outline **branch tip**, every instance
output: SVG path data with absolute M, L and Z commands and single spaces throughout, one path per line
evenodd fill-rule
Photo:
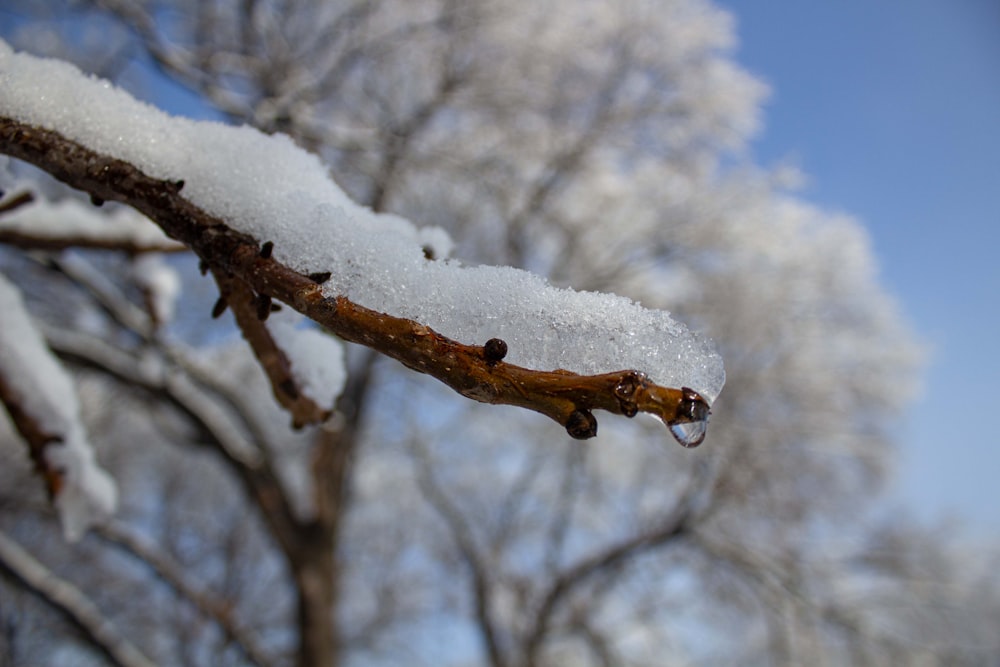
M 224 313 L 228 306 L 228 301 L 225 296 L 219 296 L 214 305 L 210 316 L 214 319 L 218 318 Z

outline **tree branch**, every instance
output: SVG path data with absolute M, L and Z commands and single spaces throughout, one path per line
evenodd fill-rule
M 97 527 L 95 531 L 99 536 L 123 549 L 150 567 L 162 581 L 166 582 L 176 592 L 195 606 L 201 614 L 214 620 L 230 641 L 234 643 L 252 664 L 264 667 L 272 662 L 249 631 L 241 626 L 234 617 L 232 605 L 217 597 L 201 590 L 191 583 L 183 567 L 156 545 L 149 543 L 119 521 L 109 521 Z
M 330 411 L 323 408 L 301 392 L 287 356 L 278 345 L 264 323 L 271 307 L 270 297 L 255 294 L 253 289 L 240 279 L 219 271 L 212 271 L 220 291 L 220 297 L 232 311 L 237 323 L 268 378 L 275 398 L 292 416 L 293 426 L 298 428 L 307 424 L 321 423 L 329 417 Z
M 463 515 L 448 497 L 435 478 L 428 453 L 416 442 L 412 440 L 410 450 L 417 465 L 417 480 L 420 488 L 430 505 L 434 508 L 445 523 L 470 575 L 470 585 L 476 621 L 491 667 L 505 667 L 507 661 L 500 639 L 499 627 L 491 606 L 494 585 L 489 576 L 490 569 L 476 546 L 471 528 Z
M 537 664 L 539 651 L 550 630 L 553 617 L 561 604 L 573 591 L 599 573 L 615 569 L 641 554 L 668 543 L 688 531 L 692 509 L 689 497 L 682 497 L 678 506 L 655 527 L 627 538 L 585 558 L 556 576 L 543 597 L 536 611 L 535 618 L 524 644 L 525 664 L 531 666 Z
M 123 637 L 87 596 L 71 583 L 59 578 L 4 533 L 0 532 L 0 569 L 7 572 L 27 588 L 64 614 L 73 623 L 82 630 L 86 638 L 115 664 L 124 667 L 155 667 L 155 663 L 147 657 L 136 647 Z
M 42 129 L 8 118 L 0 118 L 0 151 L 32 163 L 67 184 L 100 199 L 125 202 L 156 222 L 169 236 L 189 245 L 212 270 L 237 276 L 260 295 L 281 300 L 345 340 L 365 345 L 397 360 L 412 369 L 433 376 L 468 398 L 487 403 L 515 405 L 539 412 L 562 424 L 571 436 L 582 439 L 596 436 L 597 422 L 591 411 L 599 409 L 631 417 L 639 411 L 653 413 L 669 425 L 703 422 L 710 411 L 704 399 L 692 390 L 661 387 L 649 381 L 643 373 L 632 369 L 587 377 L 564 371 L 531 370 L 502 362 L 501 348 L 462 344 L 444 337 L 423 324 L 365 308 L 341 296 L 327 298 L 314 280 L 278 262 L 268 253 L 262 253 L 256 239 L 232 229 L 179 195 L 184 183 L 165 181 L 150 177 L 131 164 L 99 154 L 50 130 Z M 700 444 L 701 437 L 681 442 L 687 447 Z
M 62 331 L 47 331 L 46 335 L 50 345 L 59 355 L 71 357 L 132 385 L 162 394 L 204 431 L 211 446 L 234 471 L 249 497 L 255 499 L 266 522 L 285 553 L 291 553 L 299 546 L 298 521 L 274 472 L 267 463 L 266 457 L 257 456 L 259 450 L 248 453 L 246 446 L 212 407 L 216 403 L 205 401 L 194 380 L 176 372 L 168 372 L 152 375 L 141 371 L 136 361 L 128 354 L 80 334 Z

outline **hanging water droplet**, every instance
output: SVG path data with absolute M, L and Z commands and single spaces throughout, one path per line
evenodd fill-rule
M 687 387 L 682 387 L 682 399 L 677 408 L 674 418 L 670 419 L 663 419 L 676 440 L 685 448 L 694 448 L 702 443 L 706 435 L 708 418 L 710 410 L 706 401 L 695 391 Z
M 692 448 L 696 447 L 702 443 L 705 437 L 707 429 L 707 420 L 696 421 L 670 424 L 667 425 L 672 434 L 679 444 L 686 448 Z

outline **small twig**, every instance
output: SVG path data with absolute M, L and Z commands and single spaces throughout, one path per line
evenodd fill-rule
M 0 215 L 10 212 L 20 207 L 33 202 L 36 199 L 31 191 L 25 191 L 14 196 L 0 203 Z
M 199 612 L 215 621 L 226 635 L 253 664 L 263 667 L 271 662 L 257 643 L 252 634 L 240 625 L 234 617 L 231 604 L 195 586 L 181 565 L 170 557 L 164 550 L 142 538 L 119 521 L 109 521 L 96 528 L 95 532 L 102 538 L 116 545 L 150 567 L 158 577 L 195 606 Z
M 118 239 L 68 235 L 57 237 L 39 235 L 21 230 L 0 228 L 0 244 L 16 247 L 26 250 L 58 251 L 73 248 L 116 251 L 136 255 L 150 252 L 171 253 L 187 251 L 186 246 L 174 243 L 167 239 L 157 244 L 145 243 L 126 238 Z
M 255 354 L 270 382 L 275 399 L 292 415 L 293 426 L 297 428 L 309 424 L 323 423 L 329 416 L 331 411 L 320 406 L 300 391 L 287 357 L 277 344 L 261 318 L 262 300 L 240 279 L 219 271 L 213 271 L 221 296 L 230 307 L 242 332 Z M 268 296 L 266 306 L 269 314 L 271 302 Z

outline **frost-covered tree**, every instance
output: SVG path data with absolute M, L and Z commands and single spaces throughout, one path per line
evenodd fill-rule
M 226 664 L 824 664 L 904 664 L 922 659 L 985 661 L 996 642 L 969 618 L 995 618 L 997 600 L 970 578 L 947 581 L 952 609 L 968 609 L 966 635 L 934 635 L 926 627 L 946 616 L 915 585 L 952 577 L 947 552 L 913 570 L 907 553 L 934 554 L 916 532 L 895 539 L 863 519 L 891 458 L 891 418 L 910 392 L 917 355 L 910 335 L 880 288 L 862 228 L 795 199 L 780 175 L 748 165 L 742 148 L 755 129 L 763 87 L 734 65 L 729 17 L 701 0 L 605 2 L 139 2 L 106 0 L 97 8 L 77 7 L 71 32 L 51 18 L 22 26 L 18 43 L 37 51 L 75 53 L 93 70 L 110 77 L 135 53 L 212 105 L 225 120 L 294 139 L 166 119 L 57 65 L 6 52 L 0 73 L 3 146 L 100 200 L 125 200 L 197 252 L 215 284 L 141 216 L 109 204 L 97 209 L 10 170 L 0 240 L 25 250 L 4 254 L 4 329 L 25 301 L 36 317 L 15 320 L 37 332 L 73 373 L 81 399 L 57 402 L 68 425 L 83 420 L 102 465 L 120 487 L 117 517 L 69 548 L 49 533 L 37 477 L 5 469 L 3 571 L 70 617 L 90 643 L 117 663 Z M 685 385 L 712 401 L 712 429 L 701 449 L 664 448 L 663 424 L 602 418 L 599 438 L 578 442 L 596 429 L 592 408 L 665 415 L 683 441 L 701 437 Z M 17 605 L 40 613 L 33 601 L 14 593 L 0 602 L 13 661 L 79 648 L 63 625 L 58 643 L 37 644 Z M 41 456 L 38 463 L 58 504 L 79 508 L 62 486 L 68 469 Z M 716 356 L 703 341 L 651 309 L 665 309 L 713 338 L 727 366 L 723 393 Z M 541 411 L 474 403 L 372 351 L 371 347 L 432 374 L 467 396 Z M 561 286 L 621 294 L 642 304 L 557 290 L 531 275 L 492 265 L 520 266 Z M 356 346 L 346 348 L 295 319 L 289 310 L 301 310 Z M 14 417 L 22 438 L 43 452 L 52 433 L 29 434 L 33 420 Z M 249 342 L 226 340 L 226 309 Z M 141 72 L 125 69 L 122 80 L 142 92 Z M 82 494 L 106 511 L 110 493 Z M 31 337 L 18 329 L 4 340 L 12 347 Z M 107 481 L 84 453 L 81 469 Z M 89 20 L 99 20 L 101 40 L 89 39 Z M 354 201 L 329 184 L 326 169 Z

